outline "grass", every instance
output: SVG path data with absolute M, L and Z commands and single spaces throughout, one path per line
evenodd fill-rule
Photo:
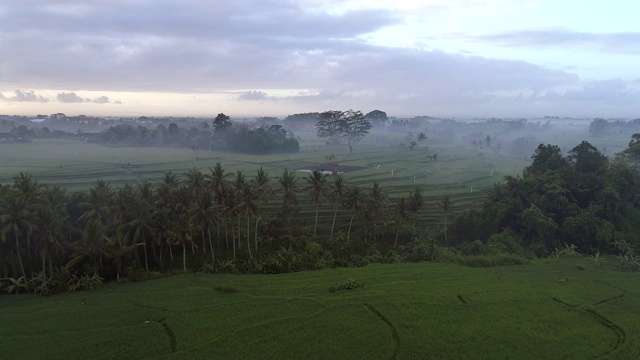
M 570 358 L 637 358 L 640 354 L 640 289 L 636 273 L 618 272 L 612 265 L 596 267 L 590 259 L 555 259 L 519 266 L 492 268 L 474 268 L 432 263 L 382 265 L 269 276 L 189 274 L 138 283 L 112 284 L 95 291 L 62 294 L 48 298 L 20 295 L 0 297 L 0 344 L 4 358 L 154 358 L 177 359 L 209 358 L 400 359 L 447 359 L 528 358 L 547 359 Z M 329 287 L 355 281 L 363 285 L 348 291 L 329 292 Z

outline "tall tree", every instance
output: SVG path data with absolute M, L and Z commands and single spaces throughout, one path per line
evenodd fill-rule
M 366 195 L 362 189 L 358 185 L 351 187 L 347 187 L 344 197 L 344 207 L 351 212 L 351 217 L 348 230 L 347 239 L 347 243 L 349 242 L 351 229 L 355 215 L 361 215 L 365 207 L 366 203 Z
M 443 211 L 444 215 L 444 226 L 445 244 L 448 244 L 447 229 L 448 229 L 447 222 L 449 213 L 451 209 L 452 204 L 451 195 L 450 193 L 445 193 L 437 204 L 439 208 Z
M 285 168 L 281 177 L 278 178 L 281 190 L 283 194 L 282 201 L 282 212 L 285 217 L 287 221 L 287 227 L 289 230 L 290 237 L 292 232 L 291 225 L 291 214 L 295 207 L 298 203 L 297 194 L 297 190 L 296 177 L 294 172 L 290 172 Z
M 423 191 L 420 185 L 418 185 L 411 191 L 410 191 L 408 199 L 408 205 L 407 203 L 409 209 L 413 215 L 413 228 L 415 232 L 416 223 L 418 219 L 419 213 L 424 205 Z
M 404 196 L 399 199 L 397 199 L 394 210 L 394 221 L 396 229 L 395 239 L 394 243 L 394 247 L 398 246 L 397 245 L 398 239 L 400 231 L 404 222 L 408 216 L 408 208 L 406 199 Z
M 219 113 L 213 121 L 212 124 L 214 131 L 215 135 L 222 134 L 232 126 L 232 123 L 229 116 L 228 116 L 223 113 Z
M 304 190 L 307 191 L 308 197 L 315 205 L 316 215 L 315 213 L 314 233 L 313 237 L 316 237 L 317 229 L 317 225 L 319 209 L 324 199 L 327 195 L 327 184 L 328 174 L 324 174 L 321 170 L 316 169 L 311 172 L 307 178 L 305 178 L 308 185 Z
M 333 239 L 333 236 L 336 220 L 339 207 L 342 203 L 344 197 L 345 189 L 344 181 L 343 177 L 338 175 L 334 177 L 334 182 L 330 190 L 329 196 L 335 204 L 335 208 L 334 215 L 332 223 L 330 238 Z

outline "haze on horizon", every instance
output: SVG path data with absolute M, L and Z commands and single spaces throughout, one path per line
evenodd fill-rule
M 601 2 L 534 0 L 425 0 L 421 1 L 307 0 L 248 0 L 244 1 L 166 0 L 120 0 L 104 1 L 62 0 L 4 0 L 0 7 L 0 113 L 29 115 L 53 113 L 130 116 L 152 115 L 213 116 L 221 111 L 232 116 L 284 116 L 288 114 L 335 109 L 383 110 L 392 116 L 503 117 L 534 117 L 551 116 L 640 118 L 640 23 L 636 22 L 640 4 L 624 0 Z

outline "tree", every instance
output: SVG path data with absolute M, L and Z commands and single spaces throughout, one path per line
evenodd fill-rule
M 407 202 L 404 196 L 399 199 L 397 199 L 394 210 L 394 221 L 396 229 L 395 239 L 394 243 L 394 247 L 396 247 L 398 241 L 399 233 L 404 222 L 408 216 L 408 210 Z
M 349 146 L 351 146 L 355 144 L 367 135 L 372 127 L 371 122 L 365 118 L 361 111 L 355 111 L 350 109 L 344 113 L 344 120 L 342 123 L 344 127 L 343 134 L 344 137 L 347 137 Z
M 445 244 L 448 244 L 447 231 L 447 222 L 448 216 L 452 205 L 451 194 L 447 193 L 442 196 L 441 200 L 437 203 L 439 208 L 443 211 L 444 215 L 444 226 Z
M 427 135 L 423 132 L 420 132 L 417 137 L 417 141 L 420 142 L 421 142 L 427 139 Z
M 413 215 L 414 220 L 413 225 L 414 232 L 419 212 L 424 205 L 423 191 L 420 185 L 418 185 L 409 193 L 408 202 L 408 206 L 409 212 L 410 210 Z
M 223 113 L 219 113 L 213 121 L 212 124 L 214 131 L 215 135 L 223 133 L 232 126 L 232 123 L 229 116 L 228 116 Z
M 32 213 L 26 201 L 21 197 L 16 194 L 10 194 L 1 209 L 0 216 L 0 233 L 3 244 L 9 240 L 10 235 L 13 235 L 15 243 L 14 248 L 19 261 L 19 265 L 24 279 L 27 280 L 27 277 L 21 255 L 20 235 L 33 232 L 34 227 Z
M 583 141 L 571 150 L 568 155 L 568 159 L 570 163 L 578 172 L 585 173 L 596 173 L 604 169 L 605 165 L 607 164 L 607 160 L 606 156 L 599 152 L 598 149 L 587 141 Z
M 256 195 L 259 203 L 264 206 L 269 202 L 267 201 L 275 195 L 275 194 L 272 188 L 269 184 L 269 177 L 267 172 L 261 167 L 257 171 L 256 177 L 252 181 L 252 185 L 255 189 Z M 255 233 L 255 249 L 257 252 L 258 230 L 258 223 L 262 216 L 257 216 L 256 219 L 254 235 Z
M 278 178 L 281 190 L 283 192 L 282 203 L 282 212 L 285 217 L 287 221 L 287 227 L 291 236 L 291 213 L 296 205 L 298 204 L 297 193 L 297 187 L 295 173 L 289 171 L 285 168 L 281 177 Z
M 624 157 L 630 161 L 634 168 L 638 169 L 640 165 L 640 133 L 634 133 L 629 141 L 628 148 L 621 153 Z
M 334 177 L 334 182 L 330 190 L 329 196 L 335 204 L 335 210 L 331 230 L 330 239 L 333 239 L 333 236 L 335 224 L 339 207 L 343 200 L 345 189 L 344 181 L 343 177 L 338 175 Z
M 313 170 L 305 180 L 307 181 L 308 185 L 305 189 L 308 193 L 308 196 L 311 202 L 315 203 L 315 209 L 316 211 L 314 227 L 314 237 L 316 237 L 318 215 L 319 209 L 324 199 L 327 195 L 327 182 L 328 174 L 324 174 L 319 170 L 315 169 L 317 170 Z
M 247 223 L 247 247 L 249 254 L 250 258 L 252 258 L 251 248 L 250 243 L 250 229 L 249 227 L 251 218 L 254 216 L 258 216 L 260 212 L 259 204 L 259 200 L 256 192 L 253 186 L 250 186 L 250 184 L 245 184 L 245 185 L 237 189 L 240 193 L 240 202 L 237 206 L 239 213 L 245 216 Z
M 560 148 L 556 145 L 546 145 L 540 144 L 536 149 L 534 153 L 531 157 L 532 161 L 531 165 L 524 169 L 524 175 L 531 174 L 541 174 L 547 171 L 559 171 L 566 168 L 568 164 L 567 160 L 562 156 Z
M 351 187 L 347 187 L 344 197 L 344 207 L 351 212 L 351 217 L 347 237 L 347 243 L 349 242 L 350 236 L 353 220 L 356 214 L 361 214 L 366 204 L 366 195 L 359 186 L 355 186 Z
M 341 125 L 341 121 L 343 120 L 344 112 L 332 110 L 333 111 L 329 111 L 323 112 L 318 116 L 318 120 L 316 124 L 317 134 L 318 138 L 328 138 L 332 144 L 336 144 L 342 133 L 343 125 Z
M 386 113 L 386 112 L 379 110 L 373 110 L 368 113 L 364 116 L 367 120 L 373 124 L 383 124 L 388 121 L 388 117 Z

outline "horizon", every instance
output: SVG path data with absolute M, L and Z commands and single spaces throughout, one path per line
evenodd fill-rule
M 233 117 L 273 116 L 334 109 L 380 109 L 395 117 L 409 117 L 421 114 L 442 118 L 540 118 L 547 116 L 579 118 L 640 118 L 640 71 L 636 65 L 640 54 L 640 27 L 635 18 L 640 5 L 621 0 L 587 4 L 574 0 L 559 3 L 549 0 L 468 0 L 378 1 L 374 3 L 358 0 L 287 0 L 230 2 L 197 0 L 165 2 L 118 0 L 106 4 L 72 0 L 35 1 L 8 0 L 0 4 L 0 88 L 0 113 L 30 114 L 45 113 L 93 114 L 97 116 L 213 116 L 222 112 Z

